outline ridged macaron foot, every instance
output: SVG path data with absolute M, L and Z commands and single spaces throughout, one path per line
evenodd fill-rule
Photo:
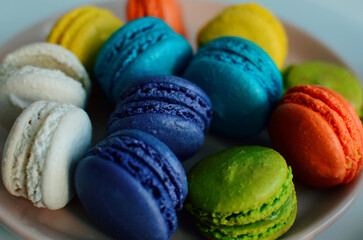
M 3 182 L 6 188 L 12 195 L 24 197 L 31 201 L 37 207 L 43 207 L 54 210 L 64 207 L 74 195 L 73 181 L 73 177 L 76 164 L 81 158 L 83 154 L 91 144 L 92 132 L 92 128 L 90 120 L 88 116 L 82 109 L 70 104 L 62 104 L 54 102 L 37 101 L 24 110 L 17 119 L 7 139 L 4 149 L 2 165 L 2 174 Z
M 122 21 L 110 11 L 96 6 L 84 6 L 72 10 L 63 15 L 54 26 L 47 39 L 48 42 L 58 44 L 72 51 L 87 68 L 88 69 L 92 69 L 95 60 L 99 51 L 104 43 L 110 36 L 114 32 L 123 25 Z
M 177 34 L 161 19 L 149 17 L 144 17 L 129 22 L 113 34 L 105 44 L 97 58 L 94 70 L 94 74 L 97 81 L 112 103 L 116 103 L 124 87 L 131 82 L 143 77 L 158 75 L 181 75 L 192 57 L 192 49 L 189 43 L 181 35 Z
M 128 0 L 127 5 L 127 20 L 130 21 L 139 18 L 148 16 L 155 17 L 159 18 L 163 20 L 177 32 L 178 34 L 185 35 L 185 29 L 182 16 L 181 7 L 177 0 Z
M 203 235 L 210 239 L 276 239 L 286 232 L 294 224 L 297 208 L 296 195 L 292 178 L 291 168 L 287 166 L 285 161 L 281 155 L 272 149 L 258 146 L 240 146 L 227 149 L 213 154 L 197 163 L 188 174 L 189 193 L 185 205 L 186 210 L 190 212 Z
M 8 54 L 3 60 L 0 66 L 0 121 L 3 126 L 10 129 L 16 118 L 21 112 L 25 108 L 35 101 L 40 100 L 44 100 L 55 101 L 63 103 L 70 103 L 82 108 L 86 106 L 87 97 L 90 91 L 91 83 L 86 70 L 76 56 L 68 50 L 60 46 L 50 43 L 40 42 L 26 45 Z
M 153 76 L 140 79 L 127 86 L 122 93 L 119 101 L 110 117 L 108 125 L 108 130 L 109 134 L 122 129 L 136 129 L 147 132 L 157 138 L 168 146 L 176 155 L 179 159 L 184 160 L 196 153 L 203 146 L 205 134 L 208 132 L 212 114 L 212 107 L 208 96 L 197 86 L 193 83 L 179 77 L 173 76 Z
M 332 90 L 321 86 L 306 85 L 293 87 L 286 92 L 270 119 L 269 130 L 272 144 L 276 150 L 282 154 L 291 166 L 295 176 L 303 182 L 316 187 L 331 187 L 340 184 L 348 184 L 360 171 L 363 164 L 363 129 L 362 124 L 352 105 L 341 96 Z
M 282 73 L 283 77 L 284 87 L 285 92 L 292 87 L 300 85 L 318 85 L 330 88 L 342 96 L 353 105 L 359 117 L 363 117 L 363 92 L 361 84 L 358 78 L 346 68 L 332 63 L 320 61 L 312 61 L 298 64 L 293 64 L 286 67 Z
M 263 7 L 255 3 L 248 3 L 228 7 L 207 23 L 198 33 L 198 45 L 201 47 L 216 38 L 226 36 L 235 36 L 250 40 L 265 50 L 275 62 L 278 68 L 282 68 L 288 51 L 288 39 L 286 33 L 282 24 L 273 14 Z
M 282 94 L 282 78 L 280 72 L 273 61 L 264 50 L 248 40 L 236 37 L 223 37 L 214 40 L 203 47 L 199 49 L 184 73 L 184 78 L 195 83 L 205 91 L 210 98 L 213 108 L 213 118 L 211 129 L 223 135 L 241 138 L 253 136 L 261 131 L 266 125 L 271 113 L 275 107 Z
M 85 209 L 97 224 L 110 235 L 118 239 L 169 239 L 177 226 L 176 210 L 180 210 L 188 191 L 186 176 L 183 168 L 180 162 L 166 145 L 147 133 L 136 130 L 122 130 L 112 134 L 85 154 L 84 158 L 77 167 L 75 175 L 75 184 L 78 195 Z

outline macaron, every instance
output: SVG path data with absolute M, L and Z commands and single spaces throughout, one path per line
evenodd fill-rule
M 148 16 L 152 17 L 156 17 L 161 19 L 165 21 L 174 31 L 181 35 L 185 35 L 185 29 L 182 17 L 181 7 L 177 0 L 128 0 L 127 5 L 127 20 L 130 21 L 139 18 Z
M 276 150 L 283 155 L 292 168 L 294 175 L 304 183 L 317 187 L 330 187 L 351 182 L 360 171 L 363 163 L 363 129 L 362 124 L 355 111 L 352 105 L 341 96 L 332 90 L 321 86 L 305 85 L 293 87 L 289 90 L 285 94 L 271 117 L 269 129 L 272 144 Z
M 258 146 L 237 146 L 213 154 L 197 163 L 188 174 L 189 193 L 185 205 L 185 209 L 192 214 L 197 226 L 203 235 L 209 239 L 276 239 L 288 231 L 295 221 L 297 209 L 296 195 L 292 178 L 291 168 L 287 166 L 283 157 L 277 152 L 272 149 Z
M 282 94 L 282 78 L 280 72 L 271 58 L 263 49 L 250 41 L 237 37 L 222 37 L 216 39 L 199 49 L 184 73 L 184 78 L 193 82 L 203 89 L 210 98 L 213 108 L 213 120 L 211 126 L 212 130 L 222 135 L 240 138 L 244 138 L 252 136 L 260 132 L 266 125 L 271 113 L 275 107 Z
M 88 69 L 92 69 L 95 60 L 97 55 L 105 41 L 110 37 L 110 35 L 123 25 L 122 21 L 109 10 L 94 6 L 82 6 L 68 12 L 61 17 L 54 26 L 47 38 L 47 42 L 58 44 L 72 51 Z
M 137 80 L 126 87 L 122 93 L 119 101 L 110 117 L 108 125 L 108 133 L 110 134 L 122 129 L 137 129 L 148 133 L 157 138 L 168 146 L 180 160 L 184 160 L 188 158 L 198 151 L 203 146 L 205 134 L 208 132 L 212 114 L 212 106 L 208 96 L 196 85 L 182 78 L 174 76 L 152 76 Z
M 346 68 L 332 63 L 320 61 L 313 61 L 290 65 L 283 71 L 284 93 L 293 86 L 304 85 L 318 85 L 330 88 L 342 96 L 353 105 L 359 117 L 363 117 L 363 92 L 361 84 L 358 78 Z
M 76 56 L 68 50 L 58 45 L 42 42 L 26 45 L 8 54 L 3 60 L 0 66 L 0 122 L 5 128 L 10 129 L 18 115 L 28 106 L 33 102 L 39 100 L 44 100 L 55 101 L 63 103 L 70 103 L 82 108 L 86 105 L 87 98 L 91 88 L 91 82 L 85 69 Z
M 163 75 L 181 75 L 192 57 L 193 52 L 191 46 L 181 35 L 177 34 L 161 19 L 150 17 L 144 17 L 132 21 L 126 24 L 111 36 L 109 40 L 104 44 L 95 64 L 94 73 L 96 79 L 99 84 L 112 103 L 116 103 L 124 87 L 133 81 L 146 76 Z
M 260 5 L 255 3 L 248 3 L 228 7 L 219 13 L 216 17 L 211 20 L 199 31 L 197 39 L 198 41 L 198 45 L 201 47 L 216 38 L 224 36 L 235 36 L 244 38 L 249 40 L 260 46 L 262 48 L 268 53 L 275 62 L 278 68 L 282 68 L 288 52 L 288 38 L 282 23 L 268 10 Z
M 6 188 L 12 195 L 25 198 L 31 201 L 36 207 L 52 209 L 53 210 L 62 208 L 68 203 L 75 193 L 73 185 L 73 176 L 76 164 L 90 145 L 92 136 L 92 128 L 90 120 L 87 114 L 81 109 L 71 104 L 62 104 L 54 102 L 38 101 L 32 104 L 21 113 L 12 128 L 5 144 L 2 162 L 2 176 L 3 182 Z
M 75 174 L 75 184 L 78 195 L 85 209 L 97 224 L 105 231 L 116 239 L 169 239 L 177 226 L 176 210 L 180 210 L 188 191 L 186 176 L 183 168 L 180 162 L 168 147 L 152 136 L 144 132 L 136 130 L 123 130 L 113 133 L 86 153 L 84 159 L 78 164 Z

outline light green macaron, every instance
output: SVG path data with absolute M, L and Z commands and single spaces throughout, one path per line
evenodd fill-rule
M 281 155 L 272 149 L 258 146 L 244 146 L 240 147 L 234 147 L 214 154 L 202 160 L 192 168 L 188 175 L 189 193 L 184 207 L 195 217 L 197 226 L 208 239 L 274 239 L 285 233 L 292 225 L 295 219 L 297 210 L 296 195 L 292 179 L 291 168 L 287 166 L 285 161 Z
M 319 61 L 313 61 L 289 66 L 283 71 L 284 91 L 286 91 L 294 86 L 301 85 L 320 85 L 332 89 L 341 95 L 353 105 L 359 117 L 363 117 L 363 91 L 360 82 L 350 71 L 343 67 L 331 63 Z

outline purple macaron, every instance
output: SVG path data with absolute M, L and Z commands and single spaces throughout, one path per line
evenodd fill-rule
M 198 151 L 203 146 L 205 135 L 209 129 L 212 116 L 212 107 L 208 96 L 198 86 L 191 82 L 182 78 L 174 76 L 153 76 L 140 79 L 128 85 L 123 91 L 114 111 L 111 115 L 108 125 L 108 133 L 111 134 L 116 131 L 123 129 L 137 129 L 149 133 L 167 145 L 181 161 L 188 158 Z

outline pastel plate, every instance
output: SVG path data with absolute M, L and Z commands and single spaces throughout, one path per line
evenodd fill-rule
M 0 182 L 0 221 L 7 227 L 21 237 L 27 239 L 110 239 L 92 221 L 87 215 L 77 198 L 73 199 L 64 209 L 53 211 L 33 207 L 31 203 L 23 199 L 11 196 Z M 348 185 L 326 190 L 318 190 L 307 187 L 295 181 L 298 201 L 298 212 L 295 224 L 282 238 L 287 239 L 311 239 L 330 225 L 344 213 L 359 194 L 363 187 L 362 173 L 355 180 Z M 287 23 L 284 22 L 290 42 L 287 64 L 311 60 L 325 60 L 345 65 L 333 52 L 313 38 Z M 195 39 L 198 29 L 222 9 L 227 6 L 225 4 L 195 0 L 179 0 L 182 6 L 184 14 L 188 16 L 185 20 L 189 39 L 195 49 Z M 234 141 L 209 134 L 202 150 L 195 156 L 183 164 L 187 171 L 200 159 L 216 151 L 236 145 L 254 144 L 270 146 L 267 135 L 265 131 L 259 136 L 248 141 Z M 105 136 L 107 118 L 112 108 L 100 91 L 95 86 L 87 110 L 92 120 L 94 128 L 94 144 Z M 0 48 L 0 60 L 4 57 L 7 53 L 27 43 L 44 40 L 58 17 L 55 17 L 44 21 L 30 28 L 16 37 Z M 171 238 L 173 240 L 179 240 L 186 239 L 190 240 L 203 239 L 194 226 L 191 220 L 185 213 L 181 212 L 179 218 L 179 227 Z M 102 4 L 101 6 L 112 10 L 123 19 L 125 19 L 125 1 L 120 1 Z M 4 144 L 8 133 L 4 129 L 0 129 L 0 154 L 2 154 Z

